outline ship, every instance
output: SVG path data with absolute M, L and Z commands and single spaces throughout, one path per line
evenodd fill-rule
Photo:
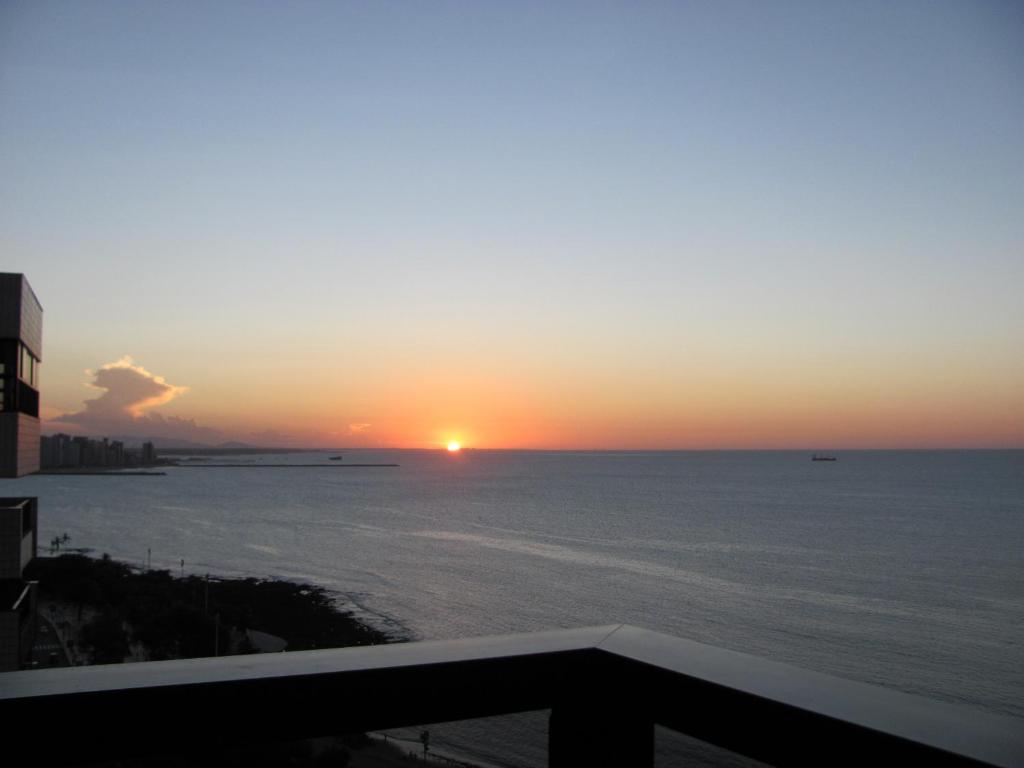
M 837 457 L 829 455 L 819 454 L 813 454 L 811 461 L 830 461 L 832 462 L 837 461 Z

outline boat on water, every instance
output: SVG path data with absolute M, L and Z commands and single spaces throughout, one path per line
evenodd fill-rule
M 334 461 L 341 461 L 343 457 L 340 455 L 336 455 L 338 456 L 333 456 L 329 457 L 329 460 Z
M 811 461 L 828 461 L 832 462 L 837 461 L 837 457 L 829 455 L 819 454 L 813 454 Z

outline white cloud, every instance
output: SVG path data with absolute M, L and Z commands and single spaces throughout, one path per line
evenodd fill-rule
M 103 393 L 99 397 L 84 401 L 82 411 L 62 415 L 48 421 L 47 429 L 65 429 L 86 434 L 169 438 L 202 442 L 216 441 L 224 437 L 219 431 L 196 424 L 195 420 L 172 416 L 168 417 L 150 411 L 170 402 L 188 391 L 187 387 L 169 384 L 162 376 L 155 375 L 126 356 L 95 371 L 85 371 L 93 380 L 86 385 Z

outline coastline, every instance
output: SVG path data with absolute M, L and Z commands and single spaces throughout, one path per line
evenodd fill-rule
M 324 587 L 276 578 L 176 575 L 166 569 L 148 569 L 112 559 L 108 554 L 96 557 L 78 552 L 65 552 L 57 555 L 35 557 L 25 575 L 39 582 L 39 651 L 32 656 L 37 667 L 146 662 L 165 659 L 322 649 L 406 642 L 410 637 L 378 629 L 338 606 L 336 596 Z M 392 768 L 423 762 L 416 749 L 397 733 L 377 732 L 369 734 L 346 734 L 272 746 L 274 751 L 294 765 L 317 764 L 336 759 L 354 768 Z M 431 755 L 431 763 L 480 768 L 485 764 L 469 761 L 444 746 Z M 188 756 L 182 756 L 172 765 L 190 765 Z
M 402 642 L 407 638 L 383 632 L 339 608 L 332 593 L 319 586 L 269 578 L 175 575 L 167 570 L 139 568 L 106 556 L 97 557 L 67 553 L 49 557 L 37 557 L 26 571 L 26 576 L 40 583 L 39 601 L 50 608 L 42 612 L 61 613 L 60 627 L 73 638 L 67 645 L 82 663 L 114 663 L 285 650 L 306 650 Z
M 41 470 L 35 474 L 42 475 L 65 476 L 116 476 L 127 477 L 150 476 L 166 476 L 167 472 L 137 469 L 105 468 L 75 468 L 71 469 L 53 468 Z

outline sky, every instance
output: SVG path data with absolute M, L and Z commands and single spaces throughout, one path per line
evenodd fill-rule
M 693 448 L 1024 447 L 1024 6 L 1015 2 L 337 2 L 1 2 L 0 19 L 0 270 L 26 273 L 45 310 L 42 391 L 44 430 L 276 445 L 434 447 L 455 439 L 478 448 Z

